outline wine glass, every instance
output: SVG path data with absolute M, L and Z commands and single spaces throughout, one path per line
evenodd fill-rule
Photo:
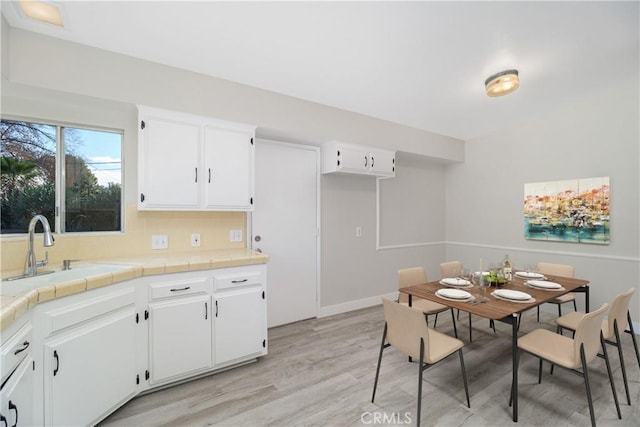
M 483 272 L 477 272 L 479 273 L 471 274 L 471 281 L 474 286 L 478 286 L 483 295 L 479 298 L 479 302 L 483 303 L 487 301 L 486 292 L 486 284 L 487 284 L 482 273 Z

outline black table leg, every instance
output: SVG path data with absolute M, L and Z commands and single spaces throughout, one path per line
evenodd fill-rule
M 517 350 L 517 333 L 518 329 L 517 327 L 518 323 L 516 315 L 511 315 L 512 331 L 512 387 L 513 409 L 512 418 L 513 422 L 518 422 L 518 396 L 517 389 L 518 373 Z

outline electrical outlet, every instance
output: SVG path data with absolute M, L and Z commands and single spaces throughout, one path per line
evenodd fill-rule
M 356 237 L 361 237 L 362 235 L 362 228 L 361 226 L 357 226 L 355 231 Z
M 166 235 L 152 235 L 151 246 L 151 248 L 155 250 L 160 249 L 168 249 L 168 236 Z
M 200 247 L 201 243 L 200 234 L 198 233 L 194 233 L 192 234 L 191 235 L 191 247 Z
M 230 242 L 242 242 L 242 230 L 230 230 Z

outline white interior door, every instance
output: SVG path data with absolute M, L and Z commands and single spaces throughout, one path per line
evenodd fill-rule
M 267 288 L 267 312 L 268 326 L 271 327 L 317 316 L 318 246 L 319 231 L 318 210 L 319 150 L 314 147 L 263 140 L 257 140 L 255 147 L 255 209 L 252 215 L 252 249 L 259 249 L 269 256 Z

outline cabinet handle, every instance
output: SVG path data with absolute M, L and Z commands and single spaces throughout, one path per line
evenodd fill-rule
M 365 160 L 364 166 L 367 167 L 368 165 L 368 158 L 365 154 L 364 158 Z
M 205 320 L 209 319 L 208 318 L 208 304 L 209 303 L 205 302 Z
M 248 281 L 248 279 L 244 278 L 246 279 L 238 280 L 232 280 L 231 284 L 232 283 L 235 284 L 239 283 L 243 283 Z
M 53 356 L 56 361 L 56 367 L 53 372 L 53 375 L 56 376 L 58 372 L 59 368 L 59 358 L 58 354 L 56 350 L 54 350 Z
M 218 302 L 216 299 L 215 304 L 216 309 L 215 316 L 216 317 L 218 317 Z
M 1 414 L 0 415 L 0 422 L 4 423 L 4 426 L 7 427 L 8 427 L 8 424 L 5 416 Z
M 30 344 L 29 341 L 24 341 L 23 344 L 24 347 L 15 351 L 14 354 L 15 356 L 23 351 L 24 351 L 28 348 Z
M 197 180 L 198 177 L 197 168 L 197 167 L 195 167 L 195 183 L 199 182 Z
M 8 404 L 9 411 L 14 410 L 15 410 L 16 413 L 15 418 L 15 422 L 13 426 L 10 427 L 16 427 L 18 424 L 18 410 L 16 405 L 10 400 Z
M 373 169 L 374 165 L 374 156 L 371 156 L 371 166 Z
M 208 168 L 208 183 L 211 183 L 211 168 Z
M 174 288 L 170 289 L 171 292 L 175 292 L 189 290 L 190 288 L 190 286 L 185 286 L 187 287 L 179 288 Z

